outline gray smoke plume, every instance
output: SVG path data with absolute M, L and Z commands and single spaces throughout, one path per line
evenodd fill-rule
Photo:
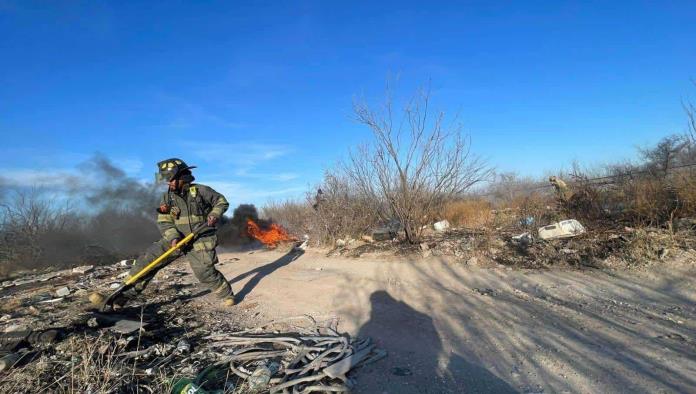
M 247 220 L 250 219 L 258 223 L 259 223 L 259 216 L 256 207 L 252 204 L 242 204 L 234 209 L 231 219 L 225 219 L 220 225 L 218 232 L 218 237 L 219 241 L 222 246 L 241 246 L 248 245 L 254 242 L 254 239 L 248 234 L 247 227 Z
M 96 155 L 90 159 L 78 165 L 79 176 L 67 176 L 62 179 L 62 187 L 54 188 L 50 193 L 42 193 L 41 188 L 30 189 L 17 187 L 8 194 L 8 188 L 4 188 L 0 232 L 0 275 L 16 269 L 28 269 L 52 266 L 110 263 L 122 258 L 135 257 L 151 243 L 160 238 L 155 221 L 159 195 L 155 184 L 144 184 L 129 176 L 104 156 Z M 55 199 L 51 195 L 61 193 L 60 199 Z

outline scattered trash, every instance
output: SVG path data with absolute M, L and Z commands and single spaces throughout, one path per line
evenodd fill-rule
M 72 272 L 75 273 L 81 274 L 85 274 L 92 271 L 94 268 L 94 266 L 92 265 L 89 265 L 85 266 L 77 267 L 73 268 Z
M 181 354 L 189 353 L 191 349 L 191 347 L 189 343 L 184 339 L 183 339 L 178 342 L 176 347 L 176 351 Z
M 384 228 L 373 231 L 371 238 L 374 241 L 385 241 L 390 240 L 396 237 L 396 233 L 391 231 L 392 230 L 385 228 Z
M 512 237 L 513 244 L 514 243 L 515 243 L 521 246 L 527 246 L 531 245 L 534 241 L 534 240 L 533 236 L 528 232 L 526 232 Z
M 292 250 L 297 251 L 299 250 L 304 251 L 308 247 L 309 241 L 309 237 L 306 233 L 303 237 L 303 238 L 302 242 L 298 242 L 293 246 Z M 238 261 L 239 259 L 234 258 Z
M 60 302 L 64 300 L 64 297 L 60 297 L 58 298 L 50 299 L 39 301 L 39 303 L 44 304 L 56 303 Z
M 265 363 L 257 367 L 247 380 L 248 388 L 251 392 L 255 392 L 260 391 L 266 388 L 270 381 L 272 376 L 280 369 L 280 365 L 276 362 L 272 362 L 268 364 Z
M 535 221 L 534 217 L 529 216 L 521 219 L 520 220 L 520 224 L 525 227 L 533 225 L 535 222 Z
M 434 229 L 438 232 L 443 232 L 450 228 L 450 224 L 448 220 L 443 220 L 433 224 Z
M 22 286 L 39 282 L 45 282 L 60 276 L 62 272 L 53 272 L 40 275 L 29 275 L 24 277 L 20 279 L 16 279 L 12 281 L 7 281 L 3 282 L 0 288 L 7 288 L 19 286 Z
M 117 263 L 116 262 L 116 266 L 121 267 L 128 267 L 134 265 L 135 261 L 134 259 L 126 259 L 122 260 Z
M 208 394 L 208 391 L 205 390 L 200 386 L 195 383 L 190 379 L 186 378 L 182 378 L 176 383 L 172 389 L 171 394 L 192 394 L 194 393 L 199 394 Z
M 538 229 L 539 238 L 543 240 L 549 240 L 573 237 L 585 233 L 585 229 L 576 219 L 570 219 L 542 227 Z
M 71 292 L 69 288 L 67 287 L 62 287 L 56 291 L 56 295 L 59 297 L 65 297 L 69 295 L 70 295 Z
M 336 392 L 348 391 L 354 384 L 347 374 L 355 368 L 378 360 L 386 356 L 386 352 L 376 348 L 369 338 L 351 338 L 345 334 L 341 335 L 333 328 L 326 327 L 295 333 L 273 333 L 247 334 L 246 332 L 226 334 L 214 334 L 205 338 L 211 340 L 207 347 L 214 349 L 223 349 L 227 355 L 225 359 L 229 364 L 230 371 L 246 382 L 250 392 L 254 392 L 267 385 L 270 393 L 309 390 Z

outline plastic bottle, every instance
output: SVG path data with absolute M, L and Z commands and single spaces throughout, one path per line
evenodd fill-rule
M 190 379 L 186 378 L 181 378 L 183 379 L 179 379 L 172 389 L 171 394 L 208 394 L 208 392 L 195 383 Z
M 266 388 L 269 383 L 272 376 L 274 374 L 277 372 L 280 366 L 277 362 L 271 362 L 270 364 L 258 366 L 247 380 L 249 386 L 249 390 L 253 392 L 262 390 Z

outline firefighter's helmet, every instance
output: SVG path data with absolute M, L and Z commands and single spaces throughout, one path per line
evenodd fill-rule
M 159 182 L 168 182 L 176 178 L 181 175 L 184 171 L 189 169 L 196 168 L 196 166 L 188 166 L 183 160 L 176 158 L 170 158 L 157 163 L 158 168 L 158 172 L 156 175 L 156 180 Z

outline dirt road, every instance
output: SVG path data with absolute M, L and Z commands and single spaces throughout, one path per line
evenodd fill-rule
M 236 309 L 261 321 L 307 313 L 319 318 L 338 316 L 341 330 L 372 337 L 390 353 L 387 358 L 359 372 L 358 393 L 517 392 L 537 393 L 678 392 L 696 392 L 696 268 L 688 263 L 652 268 L 646 271 L 622 273 L 595 271 L 535 271 L 473 268 L 434 260 L 425 261 L 327 258 L 315 251 L 297 255 L 275 252 L 223 253 L 221 270 L 232 282 L 242 301 Z

